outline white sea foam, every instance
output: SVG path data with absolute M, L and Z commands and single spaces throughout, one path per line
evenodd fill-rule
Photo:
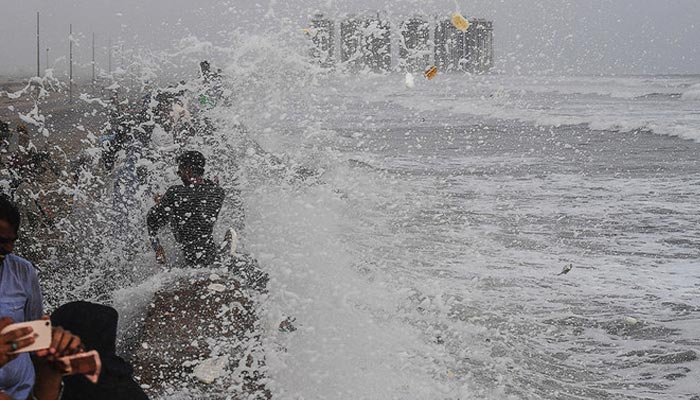
M 684 92 L 683 93 L 681 98 L 684 100 L 700 100 L 700 83 L 691 86 Z
M 597 82 L 595 78 L 536 78 L 492 76 L 467 76 L 453 75 L 443 77 L 442 82 L 422 88 L 421 93 L 410 97 L 403 97 L 396 101 L 405 106 L 424 111 L 435 111 L 446 114 L 455 113 L 495 119 L 514 120 L 548 126 L 574 125 L 585 124 L 593 129 L 618 131 L 649 130 L 658 134 L 669 135 L 700 141 L 700 116 L 697 112 L 696 95 L 698 77 L 648 77 L 617 79 L 601 78 Z M 431 98 L 439 101 L 426 101 L 426 97 Z
M 269 294 L 259 299 L 270 388 L 278 399 L 577 398 L 632 396 L 672 399 L 692 392 L 698 360 L 682 363 L 691 373 L 653 362 L 652 356 L 690 348 L 699 328 L 693 310 L 698 308 L 697 272 L 687 249 L 699 232 L 694 203 L 698 185 L 695 170 L 660 150 L 659 168 L 689 167 L 689 176 L 635 175 L 606 154 L 607 145 L 589 152 L 586 140 L 604 137 L 610 147 L 617 145 L 607 132 L 593 132 L 580 126 L 566 141 L 556 126 L 577 125 L 618 133 L 621 139 L 631 140 L 625 132 L 641 129 L 693 139 L 700 139 L 696 100 L 687 97 L 697 88 L 697 77 L 559 78 L 449 75 L 404 90 L 405 75 L 348 75 L 325 72 L 307 62 L 303 48 L 280 37 L 235 37 L 231 48 L 218 48 L 209 42 L 187 37 L 170 57 L 194 70 L 201 59 L 215 56 L 223 69 L 232 106 L 220 105 L 206 112 L 217 130 L 211 137 L 191 139 L 184 147 L 201 149 L 209 159 L 208 174 L 218 176 L 227 191 L 238 181 L 246 211 L 246 229 L 240 231 L 240 250 L 252 253 L 271 278 Z M 114 304 L 122 313 L 122 329 L 132 333 L 152 296 L 174 273 L 158 272 L 142 228 L 144 213 L 153 202 L 149 193 L 141 192 L 128 219 L 137 244 L 127 261 L 109 233 L 111 193 L 108 189 L 97 205 L 81 204 L 75 214 L 103 237 L 98 257 L 83 257 L 96 272 L 55 286 L 86 282 L 65 296 L 85 297 L 89 285 L 107 281 L 132 285 L 113 292 Z M 153 162 L 147 165 L 153 192 L 178 182 L 172 163 L 181 146 L 161 130 L 155 129 Z M 142 58 L 124 74 L 124 87 L 133 79 L 140 86 L 166 75 L 157 60 Z M 215 230 L 219 240 L 234 222 L 234 210 L 225 207 Z M 94 231 L 77 223 L 73 237 L 90 238 Z M 296 332 L 280 332 L 278 323 L 292 317 Z M 568 262 L 575 266 L 563 279 L 553 277 Z M 682 374 L 673 383 L 659 374 L 676 372 Z M 500 120 L 509 120 L 508 132 L 498 131 Z M 175 252 L 177 247 L 164 240 L 168 251 Z M 650 380 L 662 389 L 644 386 Z M 83 180 L 98 180 L 85 172 Z

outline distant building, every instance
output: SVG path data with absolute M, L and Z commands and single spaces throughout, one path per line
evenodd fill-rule
M 494 65 L 493 30 L 493 22 L 481 19 L 474 19 L 472 23 L 467 33 L 471 33 L 470 47 L 472 56 L 469 61 L 472 66 L 474 72 L 488 72 Z
M 389 71 L 391 67 L 391 34 L 389 22 L 378 17 L 374 18 L 360 18 L 352 16 L 346 19 L 340 24 L 340 45 L 341 61 L 349 70 L 354 71 L 369 69 L 375 72 Z
M 399 39 L 399 69 L 412 72 L 423 71 L 430 63 L 430 32 L 429 23 L 420 17 L 414 17 L 405 21 L 401 25 Z
M 470 20 L 470 25 L 466 32 L 461 32 L 453 26 L 450 20 L 442 20 L 437 22 L 435 29 L 434 50 L 435 63 L 441 71 L 462 71 L 480 73 L 489 71 L 493 65 L 493 31 L 492 22 L 479 19 Z
M 456 71 L 463 70 L 463 66 L 466 61 L 465 57 L 467 53 L 466 39 L 466 35 L 454 27 L 450 20 L 445 20 L 437 21 L 434 34 L 434 61 L 439 70 L 444 72 L 449 71 Z
M 454 27 L 449 19 L 435 21 L 432 42 L 430 37 L 431 29 L 429 22 L 420 17 L 414 17 L 403 21 L 400 25 L 398 39 L 398 69 L 415 72 L 423 70 L 430 65 L 435 64 L 441 72 L 462 71 L 477 73 L 488 72 L 494 65 L 493 32 L 493 22 L 480 19 L 472 19 L 466 32 L 461 32 Z M 388 20 L 377 15 L 376 17 L 352 16 L 345 18 L 340 24 L 339 59 L 347 71 L 370 70 L 376 72 L 390 71 L 392 66 L 391 28 Z M 328 67 L 335 63 L 335 23 L 318 13 L 311 22 L 312 27 L 309 31 L 313 44 L 312 55 L 321 65 Z M 434 58 L 431 64 L 431 53 Z
M 378 15 L 376 18 L 368 18 L 363 21 L 362 29 L 363 35 L 364 65 L 374 72 L 388 72 L 391 67 L 391 31 L 389 21 L 380 19 Z
M 349 70 L 356 71 L 362 68 L 363 58 L 363 53 L 362 48 L 363 40 L 361 28 L 361 21 L 355 17 L 350 17 L 341 22 L 340 27 L 340 60 Z
M 335 30 L 333 21 L 329 19 L 324 18 L 322 14 L 316 14 L 311 22 L 311 28 L 309 31 L 313 45 L 311 52 L 311 57 L 324 67 L 331 67 L 335 64 L 334 55 L 335 39 L 334 34 Z

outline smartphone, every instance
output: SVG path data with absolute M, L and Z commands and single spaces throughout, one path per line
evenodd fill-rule
M 64 371 L 63 375 L 72 375 L 81 374 L 94 383 L 98 380 L 101 369 L 101 360 L 97 351 L 94 350 L 90 351 L 60 358 L 59 360 L 64 363 Z
M 49 348 L 51 344 L 52 336 L 52 326 L 50 320 L 36 320 L 27 322 L 15 323 L 7 326 L 0 331 L 0 334 L 4 334 L 14 330 L 26 327 L 32 327 L 33 332 L 17 340 L 19 340 L 34 336 L 35 342 L 31 345 L 21 348 L 8 354 L 16 354 L 26 352 L 31 352 Z

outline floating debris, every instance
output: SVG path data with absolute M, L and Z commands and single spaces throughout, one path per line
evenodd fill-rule
M 459 30 L 463 32 L 466 32 L 469 26 L 469 22 L 458 12 L 454 12 L 451 17 L 451 21 L 454 26 Z
M 413 75 L 409 72 L 407 72 L 405 76 L 405 86 L 408 88 L 413 88 L 415 87 L 415 83 Z
M 296 331 L 297 329 L 294 323 L 297 319 L 293 317 L 288 317 L 280 323 L 279 327 L 279 331 L 281 332 L 285 332 L 287 333 Z
M 636 325 L 640 322 L 635 318 L 631 317 L 626 317 L 624 320 L 625 324 L 632 326 Z
M 573 265 L 571 264 L 567 264 L 569 265 L 564 266 L 562 270 L 558 275 L 557 273 L 558 277 L 560 275 L 564 275 L 571 271 L 573 267 Z
M 437 75 L 438 69 L 436 66 L 433 66 L 424 72 L 425 79 L 432 80 Z

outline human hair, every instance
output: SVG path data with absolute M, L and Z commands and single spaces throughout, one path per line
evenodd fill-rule
M 202 74 L 206 75 L 210 73 L 210 65 L 208 61 L 207 60 L 203 60 L 205 61 L 200 62 L 200 69 L 202 73 Z
M 19 231 L 21 220 L 20 212 L 14 203 L 4 194 L 0 194 L 0 220 L 3 220 L 9 223 L 15 230 L 15 232 Z
M 177 158 L 178 166 L 181 169 L 189 169 L 194 175 L 198 176 L 202 176 L 204 173 L 205 165 L 206 163 L 204 155 L 198 151 L 186 151 Z

